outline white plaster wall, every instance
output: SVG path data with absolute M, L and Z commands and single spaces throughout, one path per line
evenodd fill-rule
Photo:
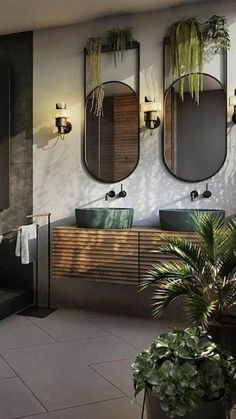
M 236 213 L 236 195 L 235 191 L 236 169 L 236 127 L 231 124 L 230 119 L 231 108 L 228 117 L 228 154 L 226 162 L 221 171 L 209 181 L 212 198 L 208 200 L 201 200 L 191 203 L 189 196 L 191 190 L 197 189 L 200 193 L 204 191 L 205 183 L 192 184 L 179 181 L 168 172 L 163 163 L 161 153 L 162 129 L 157 129 L 151 138 L 148 132 L 142 130 L 140 138 L 140 162 L 134 173 L 122 183 L 129 194 L 125 200 L 105 202 L 103 195 L 112 188 L 119 190 L 120 184 L 107 185 L 100 183 L 89 177 L 82 165 L 81 146 L 83 135 L 83 48 L 88 37 L 101 35 L 107 30 L 114 27 L 132 26 L 135 31 L 135 37 L 141 44 L 141 98 L 151 93 L 162 101 L 162 41 L 170 24 L 178 19 L 196 15 L 203 21 L 213 14 L 225 15 L 229 18 L 232 47 L 228 54 L 228 96 L 232 95 L 236 86 L 235 62 L 236 58 L 236 10 L 235 1 L 229 2 L 224 1 L 181 8 L 174 8 L 166 11 L 113 18 L 100 19 L 89 23 L 38 31 L 34 32 L 34 77 L 33 81 L 34 97 L 34 212 L 51 212 L 55 223 L 60 224 L 74 221 L 74 208 L 85 206 L 120 206 L 133 207 L 135 212 L 135 224 L 146 225 L 158 225 L 158 209 L 170 207 L 197 208 L 224 208 L 228 214 Z M 57 101 L 67 103 L 71 113 L 72 131 L 64 140 L 56 142 L 53 132 L 54 121 L 51 115 Z M 54 293 L 58 302 L 74 301 L 72 295 L 86 295 L 86 287 L 82 293 L 79 285 L 54 281 Z M 104 69 L 104 78 L 118 79 L 132 84 L 134 67 L 131 56 L 116 72 L 113 65 Z M 43 285 L 46 250 L 43 243 L 41 248 L 41 263 L 42 269 L 41 282 Z M 205 70 L 217 76 L 215 68 L 219 68 L 213 61 Z M 44 227 L 41 232 L 43 242 Z

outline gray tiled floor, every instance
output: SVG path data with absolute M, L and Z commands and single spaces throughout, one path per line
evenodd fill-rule
M 60 309 L 45 319 L 28 318 L 13 316 L 0 323 L 0 419 L 14 419 L 18 418 L 43 419 L 141 419 L 141 412 L 142 396 L 138 397 L 135 403 L 131 403 L 133 395 L 131 376 L 131 364 L 138 353 L 154 340 L 159 333 L 169 330 L 174 325 L 170 321 L 145 319 L 87 312 L 83 311 Z

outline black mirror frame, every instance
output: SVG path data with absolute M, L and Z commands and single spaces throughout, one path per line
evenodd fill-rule
M 86 113 L 88 101 L 93 91 L 91 91 L 88 95 L 85 104 L 85 110 L 84 131 L 84 140 L 83 151 L 84 163 L 87 171 L 92 178 L 102 183 L 109 184 L 114 183 L 118 183 L 129 177 L 135 170 L 136 169 L 139 162 L 140 156 L 140 137 L 138 134 L 138 153 L 137 162 L 133 169 L 129 174 L 129 175 L 124 178 L 121 178 L 118 180 L 110 182 L 111 181 L 105 181 L 95 178 L 93 174 L 90 171 L 87 162 L 87 160 L 86 155 L 87 157 L 86 148 L 86 117 L 87 111 Z M 138 107 L 138 130 L 140 126 L 140 121 L 139 102 L 139 98 L 136 92 L 132 87 L 125 83 L 120 81 L 108 81 L 103 83 L 102 84 L 102 85 L 106 85 L 112 83 L 116 83 L 121 84 L 128 87 L 134 94 L 137 99 Z
M 81 152 L 82 154 L 82 164 L 84 168 L 90 177 L 98 182 L 105 184 L 113 184 L 118 183 L 126 179 L 133 174 L 137 167 L 139 163 L 140 157 L 140 110 L 138 109 L 138 122 L 139 132 L 138 151 L 138 155 L 137 162 L 134 168 L 130 174 L 124 178 L 111 182 L 107 181 L 103 181 L 94 177 L 89 170 L 86 160 L 86 110 L 87 100 L 90 95 L 93 91 L 87 92 L 87 57 L 88 53 L 87 48 L 84 48 L 84 133 Z M 133 89 L 132 87 L 125 83 L 121 81 L 113 80 L 109 80 L 101 84 L 115 83 L 114 82 L 126 85 L 134 92 L 138 100 L 138 107 L 139 109 L 140 103 L 140 42 L 134 41 L 130 47 L 126 50 L 136 50 L 136 82 L 137 90 Z M 102 45 L 102 53 L 111 53 L 112 51 L 108 49 L 107 45 Z
M 224 84 L 215 77 L 210 74 L 203 72 L 200 74 L 208 76 L 214 79 L 221 85 L 224 92 L 225 98 L 225 155 L 222 164 L 217 171 L 210 176 L 199 180 L 187 180 L 175 175 L 171 170 L 166 163 L 164 154 L 165 138 L 164 131 L 165 133 L 165 103 L 167 94 L 169 90 L 178 80 L 178 78 L 174 80 L 168 88 L 165 88 L 165 79 L 166 57 L 166 47 L 169 43 L 168 37 L 163 38 L 163 93 L 164 91 L 163 100 L 163 115 L 162 138 L 162 159 L 165 166 L 170 174 L 175 178 L 181 181 L 188 183 L 196 183 L 203 182 L 210 179 L 214 176 L 221 170 L 224 165 L 227 158 L 228 146 L 227 120 L 227 51 L 224 51 L 224 64 L 225 82 Z M 189 75 L 185 75 L 181 77 L 185 77 Z

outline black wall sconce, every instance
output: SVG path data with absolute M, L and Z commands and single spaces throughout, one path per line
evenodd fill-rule
M 232 120 L 235 125 L 236 123 L 236 88 L 234 91 L 234 96 L 231 96 L 229 100 L 229 104 L 230 106 L 234 106 L 234 112 L 232 116 Z
M 155 101 L 155 97 L 145 96 L 145 102 L 141 103 L 141 112 L 144 113 L 144 119 L 146 127 L 150 130 L 150 134 L 152 135 L 154 129 L 158 128 L 160 124 L 160 119 L 158 116 L 158 112 L 162 111 L 161 110 L 161 105 L 159 102 Z
M 66 106 L 66 104 L 61 103 L 57 103 L 56 106 L 56 110 L 54 113 L 55 120 L 55 124 L 58 129 L 59 136 L 60 136 L 63 141 L 65 136 L 65 135 L 71 132 L 72 128 L 72 124 L 68 121 L 69 116 L 69 111 Z

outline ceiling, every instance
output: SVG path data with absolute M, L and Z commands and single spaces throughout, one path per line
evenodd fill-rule
M 117 0 L 28 0 L 0 0 L 0 34 L 31 30 L 76 23 L 87 21 L 106 16 L 119 14 L 145 12 L 187 4 L 205 2 L 210 0 Z

